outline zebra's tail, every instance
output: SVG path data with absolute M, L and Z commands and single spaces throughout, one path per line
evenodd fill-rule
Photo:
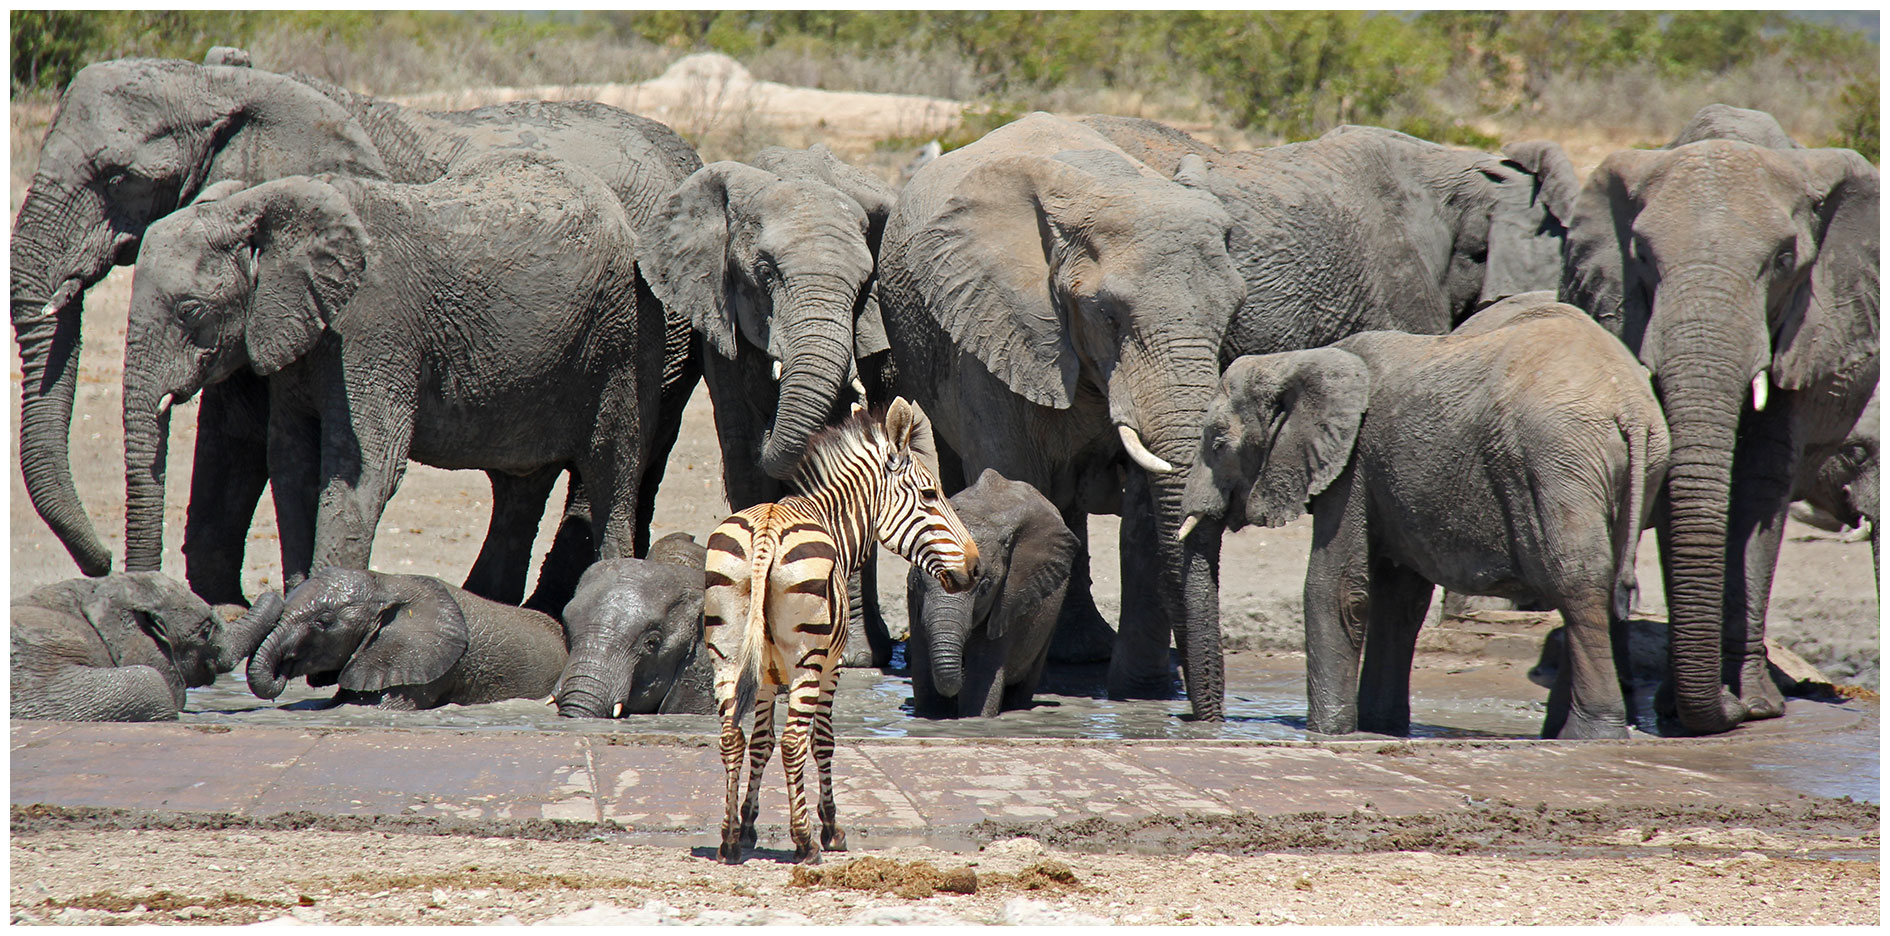
M 735 662 L 738 671 L 734 714 L 738 719 L 754 709 L 759 684 L 766 629 L 765 606 L 771 569 L 774 561 L 775 544 L 769 536 L 764 534 L 755 536 L 751 543 L 752 554 L 748 617 Z

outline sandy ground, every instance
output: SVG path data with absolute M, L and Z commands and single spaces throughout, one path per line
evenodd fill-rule
M 1193 855 L 1097 854 L 1008 839 L 971 855 L 904 847 L 861 854 L 952 868 L 972 861 L 983 882 L 976 893 L 911 900 L 893 895 L 790 884 L 790 866 L 762 857 L 734 870 L 677 849 L 599 841 L 355 831 L 93 827 L 82 822 L 23 823 L 16 810 L 10 852 L 14 922 L 250 922 L 287 916 L 302 922 L 902 922 L 1339 923 L 1418 922 L 1614 923 L 1623 921 L 1772 922 L 1867 923 L 1880 919 L 1875 806 L 1845 827 L 1870 827 L 1869 861 L 1812 860 L 1801 853 L 1857 846 L 1855 834 L 1804 833 L 1781 845 L 1774 831 L 1754 831 L 1752 817 L 1700 815 L 1687 827 L 1644 825 L 1630 815 L 1592 833 L 1597 852 L 1538 857 L 1514 850 L 1246 854 L 1223 843 Z M 1839 681 L 1878 685 L 1879 619 L 1868 546 L 1792 523 L 1773 594 L 1772 633 Z M 118 384 L 132 271 L 122 267 L 89 293 L 72 450 L 77 482 L 94 522 L 118 555 L 123 553 L 123 481 Z M 374 567 L 459 581 L 480 548 L 491 498 L 482 475 L 412 465 L 375 538 Z M 1281 530 L 1252 529 L 1228 537 L 1223 554 L 1223 618 L 1229 649 L 1298 647 L 1300 590 L 1310 530 L 1304 519 Z M 678 530 L 704 536 L 726 512 L 707 396 L 699 390 L 670 464 L 653 523 L 654 537 Z M 76 568 L 30 507 L 18 473 L 17 433 L 11 426 L 9 584 L 17 592 L 75 575 Z M 170 453 L 166 571 L 182 578 L 180 544 L 197 406 L 194 401 L 176 409 Z M 249 592 L 280 586 L 273 509 L 265 496 L 252 528 L 244 581 Z M 1114 517 L 1091 519 L 1098 603 L 1111 618 L 1119 606 Z M 903 562 L 881 555 L 883 606 L 895 629 L 903 627 Z M 1644 609 L 1662 608 L 1651 536 L 1640 556 Z M 1004 879 L 1046 859 L 1067 866 L 1074 890 L 1061 872 L 1036 875 L 1037 891 Z M 1132 850 L 1114 830 L 1096 830 L 1086 844 Z M 19 375 L 15 351 L 8 410 L 17 421 Z M 12 204 L 19 204 L 21 175 L 16 166 Z

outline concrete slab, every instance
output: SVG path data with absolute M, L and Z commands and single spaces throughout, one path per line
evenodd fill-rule
M 259 815 L 294 810 L 347 814 L 442 816 L 463 819 L 568 819 L 595 822 L 599 817 L 582 737 L 511 733 L 474 733 L 371 730 L 331 730 L 320 737 L 315 745 L 251 803 L 247 811 Z
M 71 723 L 63 730 L 11 750 L 10 795 L 12 802 L 196 811 L 243 811 L 315 745 L 319 736 L 307 731 L 209 729 L 170 723 Z M 19 739 L 22 725 L 33 725 L 14 720 L 14 738 Z

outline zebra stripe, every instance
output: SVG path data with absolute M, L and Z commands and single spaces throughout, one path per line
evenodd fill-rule
M 977 546 L 941 492 L 935 474 L 914 454 L 913 439 L 930 437 L 919 408 L 900 399 L 882 417 L 862 412 L 812 438 L 795 479 L 799 493 L 731 515 L 709 536 L 705 566 L 704 639 L 712 652 L 726 783 L 720 859 L 739 862 L 743 846 L 754 844 L 759 779 L 774 746 L 773 713 L 776 690 L 786 689 L 788 709 L 779 741 L 788 781 L 790 828 L 798 861 L 816 860 L 822 848 L 845 849 L 833 801 L 831 708 L 838 663 L 845 650 L 849 595 L 845 580 L 864 563 L 876 539 L 943 582 L 968 584 L 976 570 Z M 811 753 L 819 778 L 820 845 L 814 842 L 802 772 Z M 738 798 L 744 750 L 750 764 L 747 799 Z M 744 736 L 740 720 L 752 711 L 753 735 Z

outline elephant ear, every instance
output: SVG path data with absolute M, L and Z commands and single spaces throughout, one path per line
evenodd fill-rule
M 469 632 L 463 611 L 443 583 L 421 577 L 405 577 L 405 589 L 389 602 L 376 628 L 351 657 L 339 676 L 339 685 L 348 691 L 375 692 L 398 686 L 428 684 L 442 677 L 457 663 L 469 645 Z
M 859 308 L 855 318 L 855 360 L 863 360 L 875 354 L 890 350 L 877 293 L 878 276 L 877 269 L 861 289 Z
M 1506 159 L 1535 178 L 1535 201 L 1564 226 L 1571 219 L 1581 180 L 1561 144 L 1550 140 L 1530 140 L 1510 143 L 1503 146 L 1502 151 Z
M 1645 291 L 1632 254 L 1632 226 L 1642 207 L 1639 192 L 1643 179 L 1662 154 L 1655 151 L 1625 150 L 1612 153 L 1593 171 L 1576 199 L 1569 228 L 1559 299 L 1582 309 L 1638 353 L 1651 311 L 1651 296 Z
M 249 183 L 245 180 L 227 179 L 215 183 L 203 189 L 188 204 L 193 205 L 201 205 L 223 200 L 233 194 L 249 187 Z
M 1370 379 L 1364 360 L 1345 350 L 1328 347 L 1248 358 L 1251 375 L 1238 375 L 1230 368 L 1227 381 L 1248 387 L 1252 397 L 1241 409 L 1248 417 L 1246 432 L 1257 435 L 1271 427 L 1278 426 L 1266 448 L 1246 507 L 1249 521 L 1272 527 L 1282 526 L 1304 513 L 1308 499 L 1323 492 L 1349 464 L 1361 422 L 1369 401 Z
M 910 248 L 922 305 L 931 310 L 956 346 L 970 353 L 1006 385 L 1035 404 L 1065 410 L 1071 405 L 1081 363 L 1068 339 L 1063 304 L 1051 291 L 1055 267 L 1064 253 L 1074 253 L 1068 235 L 1095 204 L 1096 177 L 1064 162 L 1037 157 L 1007 157 L 988 162 L 968 172 L 943 209 L 912 238 Z
M 291 176 L 228 196 L 218 204 L 225 207 L 245 233 L 253 285 L 244 339 L 253 370 L 264 375 L 275 373 L 304 355 L 361 285 L 369 237 L 351 204 L 338 190 L 323 180 Z M 239 244 L 239 263 L 245 260 Z
M 1578 187 L 1573 167 L 1560 145 L 1549 141 L 1529 141 L 1505 146 L 1506 158 L 1486 164 L 1483 172 L 1493 187 L 1484 275 L 1478 301 L 1485 304 L 1516 294 L 1553 287 L 1559 279 L 1568 224 Z
M 1879 355 L 1880 275 L 1880 173 L 1854 150 L 1818 149 L 1789 154 L 1803 163 L 1818 208 L 1814 223 L 1819 251 L 1783 322 L 1775 344 L 1773 382 L 1783 389 L 1803 389 L 1826 379 L 1874 364 Z
M 724 357 L 732 360 L 737 355 L 737 302 L 741 301 L 732 279 L 737 272 L 730 268 L 731 204 L 778 177 L 771 173 L 728 160 L 705 165 L 682 182 L 660 210 L 645 272 L 652 290 L 665 306 L 686 311 L 694 328 Z
M 1001 638 L 1008 622 L 1023 620 L 1068 583 L 1072 563 L 1080 545 L 1055 510 L 1043 503 L 1021 522 L 1006 565 L 1008 573 L 992 603 L 985 625 L 988 636 L 993 639 Z M 1029 571 L 1019 576 L 1019 566 L 1029 566 Z

